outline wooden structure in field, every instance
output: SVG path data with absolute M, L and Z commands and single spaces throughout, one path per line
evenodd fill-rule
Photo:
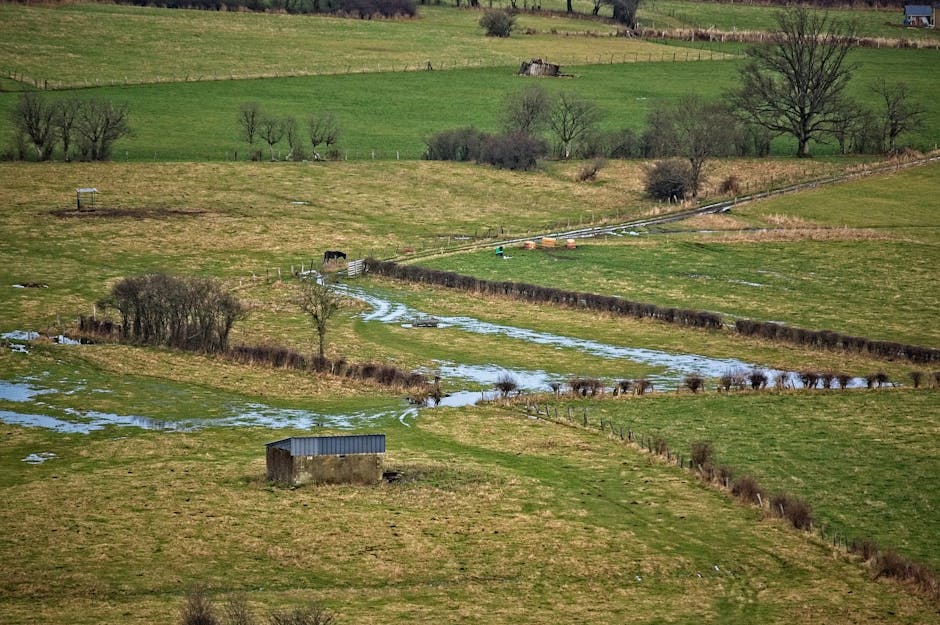
M 307 484 L 378 484 L 382 478 L 382 457 L 386 448 L 386 435 L 372 435 L 327 436 L 313 437 L 292 437 L 268 443 L 266 447 L 267 479 L 292 486 Z

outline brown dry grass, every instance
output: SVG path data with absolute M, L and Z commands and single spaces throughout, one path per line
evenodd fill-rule
M 218 598 L 242 592 L 262 610 L 312 600 L 323 602 L 347 623 L 436 623 L 463 619 L 497 624 L 550 622 L 561 618 L 579 623 L 646 622 L 650 612 L 672 620 L 728 617 L 742 601 L 763 611 L 765 622 L 789 622 L 808 611 L 824 622 L 877 623 L 889 609 L 914 620 L 930 615 L 930 606 L 892 584 L 872 582 L 860 567 L 832 558 L 825 547 L 699 486 L 694 478 L 625 447 L 583 431 L 519 417 L 495 408 L 425 413 L 414 431 L 395 429 L 385 464 L 413 479 L 372 489 L 340 486 L 271 489 L 263 480 L 263 443 L 272 433 L 258 430 L 142 435 L 129 440 L 101 438 L 66 447 L 56 465 L 43 466 L 3 490 L 11 505 L 0 508 L 0 561 L 1 615 L 7 623 L 31 622 L 39 613 L 45 622 L 95 623 L 113 619 L 128 623 L 171 623 L 187 590 L 197 580 Z

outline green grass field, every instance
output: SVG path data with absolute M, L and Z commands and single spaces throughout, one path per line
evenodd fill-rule
M 549 284 L 564 289 L 616 294 L 632 300 L 668 306 L 709 310 L 737 317 L 779 321 L 799 326 L 917 344 L 940 345 L 940 335 L 936 331 L 938 299 L 930 285 L 938 243 L 940 205 L 932 192 L 940 168 L 936 164 L 743 206 L 732 211 L 733 220 L 726 219 L 727 232 L 651 236 L 581 243 L 577 250 L 512 250 L 510 261 L 501 261 L 489 251 L 422 261 L 425 265 L 489 279 Z M 705 222 L 704 228 L 715 228 L 715 222 Z M 851 226 L 869 230 L 844 230 Z
M 514 73 L 519 60 L 538 56 L 561 62 L 576 79 L 540 82 L 551 90 L 571 90 L 595 101 L 607 113 L 602 127 L 642 129 L 649 109 L 661 102 L 676 99 L 692 90 L 706 98 L 718 98 L 733 87 L 740 64 L 741 46 L 726 46 L 730 54 L 640 42 L 623 38 L 529 34 L 503 42 L 493 42 L 474 32 L 468 13 L 434 8 L 423 20 L 366 22 L 302 16 L 233 14 L 84 5 L 53 9 L 3 5 L 0 12 L 10 12 L 9 55 L 12 73 L 40 76 L 46 73 L 40 63 L 78 73 L 41 80 L 112 86 L 55 92 L 51 98 L 79 93 L 128 104 L 134 134 L 116 144 L 115 161 L 219 161 L 248 158 L 247 144 L 241 140 L 235 119 L 240 104 L 256 101 L 271 115 L 294 115 L 303 125 L 312 112 L 334 110 L 342 124 L 341 156 L 353 160 L 422 157 L 425 137 L 444 129 L 470 125 L 489 131 L 497 127 L 501 99 L 524 84 Z M 914 99 L 929 103 L 934 86 L 930 72 L 920 71 L 937 57 L 934 50 L 856 50 L 850 58 L 858 65 L 850 93 L 872 107 L 876 105 L 868 86 L 884 75 L 907 84 Z M 93 54 L 116 54 L 118 48 L 84 47 L 61 34 L 49 38 L 61 43 L 61 54 L 90 55 L 74 63 L 52 53 L 39 55 L 13 42 L 37 37 L 36 29 L 55 28 L 77 33 L 66 19 L 44 20 L 43 16 L 69 17 L 73 15 L 94 17 L 100 28 L 115 28 L 134 16 L 128 44 L 135 53 L 99 58 Z M 300 61 L 272 52 L 284 45 L 280 30 L 267 22 L 283 23 L 296 40 L 286 37 L 295 50 L 317 49 L 313 42 L 336 29 L 352 29 L 341 45 L 361 45 L 355 55 L 342 48 L 330 54 L 316 54 L 302 70 Z M 188 43 L 201 53 L 182 55 L 186 62 L 215 64 L 188 68 L 179 62 L 180 50 L 162 44 L 153 50 L 136 40 L 138 32 L 153 28 L 165 34 L 154 34 L 154 42 L 183 41 L 187 32 L 198 34 L 199 41 Z M 940 110 L 929 108 L 922 131 L 906 138 L 920 150 L 932 149 L 940 138 Z M 19 93 L 0 93 L 0 118 L 7 120 Z M 219 21 L 252 35 L 248 43 L 203 21 Z M 431 50 L 443 54 L 435 72 L 401 70 L 425 65 Z M 481 59 L 466 59 L 467 52 L 448 48 L 464 40 L 455 33 L 464 33 L 469 49 L 480 50 Z M 420 58 L 395 60 L 377 41 Z M 336 66 L 336 58 L 348 64 L 359 60 L 367 74 Z M 794 147 L 784 138 L 775 143 L 775 153 L 790 154 Z M 12 141 L 12 128 L 6 123 L 0 131 L 0 142 Z M 126 76 L 129 82 L 175 80 L 169 84 L 123 85 Z M 168 67 L 179 67 L 183 75 L 168 77 L 159 73 Z M 833 145 L 816 145 L 816 154 L 833 154 Z M 31 19 L 37 23 L 16 27 L 18 21 Z M 572 26 L 582 28 L 586 21 L 577 19 Z M 268 77 L 254 80 L 231 80 L 254 76 Z M 329 75 L 282 77 L 305 73 Z M 422 22 L 442 23 L 440 29 Z
M 587 409 L 595 422 L 602 418 L 646 436 L 663 437 L 674 451 L 688 458 L 692 441 L 712 441 L 719 462 L 732 466 L 738 475 L 751 474 L 763 485 L 765 499 L 778 492 L 790 492 L 806 499 L 815 510 L 815 526 L 826 526 L 852 538 L 871 538 L 880 544 L 891 544 L 905 554 L 940 567 L 940 554 L 935 541 L 940 492 L 933 478 L 939 466 L 932 449 L 939 435 L 936 418 L 940 405 L 937 391 L 824 391 L 788 395 L 775 393 L 731 395 L 716 394 L 623 401 L 596 402 Z
M 597 21 L 526 14 L 518 18 L 518 35 L 505 39 L 485 37 L 477 23 L 483 11 L 422 6 L 419 18 L 396 20 L 360 20 L 318 16 L 178 10 L 91 4 L 64 5 L 53 8 L 6 4 L 0 7 L 0 52 L 5 60 L 0 71 L 53 87 L 152 82 L 179 82 L 264 77 L 424 70 L 429 60 L 437 70 L 474 66 L 508 66 L 528 58 L 544 56 L 568 65 L 607 61 L 613 55 L 618 63 L 642 55 L 666 53 L 660 45 L 611 36 L 616 30 L 612 25 Z M 95 41 L 111 41 L 113 45 L 88 45 Z M 115 41 L 112 33 L 122 33 Z
M 701 2 L 686 0 L 654 0 L 640 5 L 638 18 L 642 25 L 657 28 L 709 28 L 727 31 L 761 31 L 768 32 L 776 30 L 776 14 L 780 11 L 780 7 L 716 2 Z M 851 25 L 858 36 L 913 40 L 924 39 L 934 39 L 939 35 L 935 29 L 907 28 L 902 26 L 903 10 L 899 8 L 878 10 L 868 9 L 835 8 L 829 11 L 833 19 Z

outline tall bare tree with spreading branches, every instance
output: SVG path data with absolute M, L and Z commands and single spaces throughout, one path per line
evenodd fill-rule
M 777 14 L 778 33 L 775 41 L 769 45 L 754 46 L 747 51 L 749 61 L 741 71 L 741 87 L 731 97 L 734 108 L 748 120 L 780 135 L 792 135 L 798 142 L 797 157 L 810 156 L 809 143 L 831 132 L 833 125 L 838 121 L 845 88 L 851 78 L 852 68 L 846 60 L 849 50 L 849 27 L 831 18 L 828 14 L 797 7 Z

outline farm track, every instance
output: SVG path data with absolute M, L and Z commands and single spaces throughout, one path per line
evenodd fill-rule
M 602 236 L 622 236 L 624 232 L 639 228 L 676 222 L 696 217 L 726 212 L 739 205 L 790 194 L 811 190 L 819 187 L 846 182 L 875 175 L 884 174 L 940 161 L 940 153 L 906 162 L 887 163 L 860 171 L 803 182 L 780 188 L 733 198 L 695 208 L 657 216 L 627 221 L 614 224 L 530 234 L 524 237 L 469 243 L 451 247 L 425 250 L 405 255 L 399 255 L 383 259 L 405 263 L 459 253 L 477 251 L 488 247 L 517 245 L 546 237 L 560 239 L 581 239 Z

